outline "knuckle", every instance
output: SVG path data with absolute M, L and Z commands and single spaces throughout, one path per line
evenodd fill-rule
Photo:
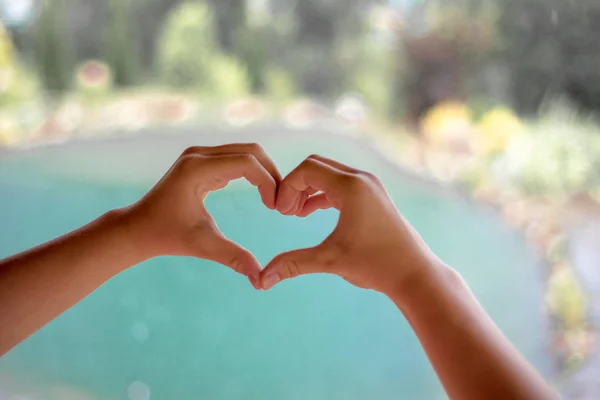
M 256 161 L 255 157 L 251 154 L 247 154 L 243 153 L 245 154 L 239 154 L 235 156 L 235 159 L 239 161 L 238 162 L 246 164 L 252 163 Z
M 299 266 L 296 260 L 287 260 L 285 264 L 286 274 L 289 278 L 293 278 L 298 276 L 301 274 Z
M 181 157 L 185 157 L 191 155 L 196 154 L 204 149 L 203 147 L 195 146 L 191 146 L 193 147 L 189 147 L 182 152 Z
M 357 174 L 343 174 L 340 179 L 340 185 L 346 190 L 350 192 L 355 193 L 363 190 L 366 182 L 364 178 Z
M 370 172 L 364 171 L 360 171 L 359 174 L 365 181 L 371 184 L 373 184 L 380 187 L 383 187 L 383 183 L 381 181 L 379 177 Z
M 309 159 L 314 159 L 312 160 L 320 158 L 320 156 L 318 154 L 314 153 L 310 155 L 306 158 Z
M 257 153 L 264 153 L 264 149 L 260 144 L 256 143 L 250 143 L 246 144 L 246 148 L 247 147 L 249 151 Z
M 354 174 L 356 178 L 355 181 L 355 186 L 357 191 L 362 191 L 366 189 L 371 187 L 374 182 L 369 174 L 370 173 L 363 172 L 359 172 L 361 173 Z
M 177 167 L 183 171 L 186 171 L 192 168 L 197 164 L 198 160 L 198 158 L 190 154 L 181 157 L 177 162 Z
M 249 164 L 255 167 L 260 166 L 262 166 L 261 165 L 257 158 L 252 154 L 244 154 L 243 157 L 243 162 L 247 164 Z
M 364 179 L 375 182 L 378 178 L 373 174 L 367 171 L 363 171 L 361 170 L 356 173 Z
M 228 263 L 228 266 L 237 272 L 241 272 L 240 263 L 239 257 L 237 255 L 233 257 L 232 257 Z
M 306 158 L 300 165 L 301 168 L 313 168 L 317 166 L 318 166 L 318 164 L 317 160 L 311 156 L 311 157 Z

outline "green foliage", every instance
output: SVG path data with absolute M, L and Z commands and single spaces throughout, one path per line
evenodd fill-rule
M 239 30 L 237 42 L 238 46 L 237 52 L 241 61 L 243 62 L 247 70 L 250 87 L 253 93 L 261 93 L 265 91 L 266 87 L 267 73 L 267 67 L 270 61 L 266 46 L 268 38 L 266 30 L 260 27 L 250 28 Z
M 60 94 L 66 91 L 70 87 L 71 81 L 71 73 L 72 65 L 67 41 L 68 37 L 64 31 L 65 26 L 64 18 L 68 0 L 45 0 L 40 5 L 40 12 L 36 26 L 35 39 L 35 53 L 36 65 L 43 85 L 46 90 L 53 94 Z
M 548 300 L 550 307 L 553 312 L 559 319 L 564 328 L 569 329 L 580 327 L 585 322 L 586 316 L 586 305 L 585 298 L 579 285 L 571 269 L 563 268 L 553 273 L 548 283 Z
M 182 4 L 170 14 L 165 25 L 159 45 L 158 66 L 162 77 L 165 82 L 173 87 L 197 90 L 206 93 L 212 93 L 222 96 L 230 96 L 242 94 L 248 91 L 248 80 L 246 72 L 237 62 L 221 53 L 214 39 L 214 29 L 213 14 L 207 5 L 203 3 L 190 1 Z
M 272 67 L 267 70 L 265 88 L 267 95 L 277 101 L 283 101 L 292 97 L 296 92 L 295 83 L 291 75 L 281 68 Z
M 382 117 L 386 117 L 391 110 L 392 106 L 392 90 L 395 77 L 393 76 L 394 68 L 393 59 L 394 53 L 385 46 L 377 43 L 370 43 L 366 41 L 359 50 L 354 61 L 350 64 L 355 67 L 351 77 L 351 84 L 352 90 L 362 96 L 366 101 L 369 107 L 377 114 Z
M 0 90 L 0 108 L 9 108 L 22 105 L 24 103 L 33 99 L 38 93 L 38 87 L 37 82 L 32 74 L 20 67 L 14 67 L 3 72 L 9 81 L 6 87 Z
M 36 83 L 31 74 L 23 68 L 15 54 L 10 36 L 0 24 L 0 107 L 5 108 L 10 108 L 14 106 L 18 106 L 30 99 L 35 95 L 36 87 Z
M 293 50 L 288 53 L 281 65 L 294 77 L 300 91 L 309 95 L 325 98 L 334 98 L 344 91 L 344 86 L 347 76 L 344 66 L 336 56 L 334 49 L 324 44 L 293 45 Z
M 110 0 L 108 6 L 109 18 L 106 35 L 107 41 L 107 61 L 114 75 L 114 83 L 118 86 L 129 86 L 133 85 L 140 80 L 139 74 L 140 70 L 137 48 L 133 45 L 135 36 L 131 28 L 133 21 L 131 17 L 132 4 L 134 0 Z
M 159 46 L 158 62 L 160 71 L 165 82 L 173 86 L 183 88 L 191 86 L 205 88 L 210 85 L 210 63 L 216 51 L 213 35 L 213 17 L 211 12 L 205 4 L 193 2 L 186 2 L 175 9 L 169 16 L 165 24 Z
M 238 62 L 229 57 L 221 56 L 215 56 L 210 64 L 211 70 L 207 71 L 210 78 L 209 84 L 207 88 L 210 93 L 223 98 L 242 96 L 249 92 L 249 86 L 247 73 L 245 68 Z
M 0 22 L 0 69 L 5 69 L 12 68 L 15 62 L 14 57 L 14 52 L 12 42 L 10 37 L 3 27 Z
M 540 121 L 530 125 L 531 134 L 509 149 L 507 156 L 514 171 L 513 179 L 519 189 L 528 194 L 539 194 L 562 195 L 582 191 L 590 191 L 600 187 L 600 130 L 593 120 L 583 118 L 567 106 L 558 104 L 550 107 L 547 114 L 542 115 Z
M 562 0 L 497 0 L 503 12 L 500 22 L 504 45 L 498 56 L 505 60 L 511 67 L 514 81 L 512 87 L 514 96 L 519 110 L 534 113 L 548 95 L 567 94 L 581 109 L 600 111 L 600 26 L 597 22 L 600 17 L 600 2 L 593 0 L 566 1 Z

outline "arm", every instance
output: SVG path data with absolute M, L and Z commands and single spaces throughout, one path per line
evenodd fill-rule
M 85 226 L 62 237 L 28 251 L 0 261 L 0 326 L 6 327 L 0 330 L 0 356 L 54 318 L 89 294 L 112 277 L 127 268 L 143 261 L 147 258 L 143 250 L 135 247 L 122 222 L 126 214 L 122 211 L 112 211 Z
M 480 306 L 458 274 L 435 257 L 413 228 L 405 221 L 391 201 L 380 181 L 372 175 L 319 156 L 311 156 L 285 178 L 280 186 L 275 208 L 287 215 L 306 216 L 318 209 L 337 208 L 340 212 L 339 221 L 332 234 L 316 247 L 288 252 L 275 257 L 261 273 L 261 283 L 266 290 L 281 280 L 309 273 L 330 273 L 335 274 L 360 287 L 376 290 L 388 296 L 398 307 L 412 326 L 436 372 L 449 396 L 454 399 L 508 398 L 513 399 L 544 399 L 555 398 L 553 392 L 540 376 L 507 340 Z
M 415 281 L 413 285 L 389 295 L 406 317 L 422 344 L 427 355 L 450 397 L 458 399 L 478 399 L 487 394 L 495 398 L 518 399 L 554 399 L 554 395 L 542 378 L 510 343 L 480 306 L 463 280 L 455 271 L 443 265 L 430 266 L 429 277 Z
M 150 258 L 162 255 L 194 256 L 219 262 L 247 276 L 256 288 L 260 265 L 251 253 L 224 237 L 203 205 L 203 201 L 209 192 L 224 187 L 231 180 L 243 177 L 258 188 L 264 203 L 270 208 L 274 208 L 276 184 L 280 181 L 279 173 L 272 162 L 259 146 L 242 144 L 208 148 L 200 147 L 188 149 L 153 189 L 134 205 L 109 212 L 84 227 L 36 248 L 0 261 L 0 325 L 11 329 L 0 329 L 0 356 L 5 353 L 57 316 L 78 302 L 108 280 L 128 268 Z

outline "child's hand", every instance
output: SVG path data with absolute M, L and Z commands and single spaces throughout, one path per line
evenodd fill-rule
M 254 286 L 258 287 L 258 278 L 261 267 L 255 257 L 247 250 L 225 238 L 204 206 L 203 202 L 209 192 L 221 189 L 231 181 L 240 178 L 244 178 L 257 187 L 265 205 L 271 209 L 275 207 L 276 188 L 281 179 L 280 174 L 272 161 L 260 146 L 255 144 L 232 144 L 215 147 L 193 147 L 186 150 L 165 175 L 142 199 L 127 209 L 125 220 L 137 246 L 149 257 L 164 255 L 191 256 L 212 260 L 230 267 L 236 271 L 249 277 Z
M 337 208 L 340 212 L 339 221 L 332 234 L 319 245 L 313 248 L 297 250 L 281 254 L 273 259 L 261 273 L 262 285 L 266 290 L 281 280 L 309 273 L 333 273 L 360 287 L 372 289 L 388 294 L 399 291 L 406 281 L 426 272 L 437 260 L 416 232 L 401 215 L 388 196 L 382 184 L 375 176 L 320 156 L 313 155 L 306 159 L 281 182 L 276 207 L 284 215 L 306 216 L 318 209 Z

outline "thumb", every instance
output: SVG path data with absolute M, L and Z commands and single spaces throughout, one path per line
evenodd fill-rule
M 221 235 L 215 235 L 204 245 L 203 258 L 217 262 L 230 268 L 239 273 L 248 277 L 255 289 L 260 289 L 260 277 L 261 265 L 253 254 L 243 247 Z
M 323 262 L 323 246 L 321 245 L 315 247 L 290 251 L 278 255 L 262 270 L 260 277 L 260 283 L 263 289 L 268 290 L 280 281 L 306 274 L 328 272 L 327 264 Z

